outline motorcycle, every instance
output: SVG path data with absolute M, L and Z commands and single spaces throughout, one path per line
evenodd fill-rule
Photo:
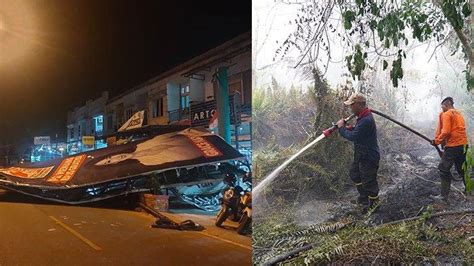
M 229 187 L 224 191 L 223 196 L 221 200 L 221 208 L 217 215 L 215 225 L 220 227 L 224 221 L 233 213 L 233 220 L 237 221 L 240 207 L 241 192 L 244 190 L 239 186 L 234 186 L 236 178 L 234 174 L 227 174 L 224 181 Z
M 236 185 L 236 176 L 233 174 L 227 174 L 223 182 L 229 186 L 224 192 L 221 201 L 221 209 L 217 215 L 216 226 L 221 226 L 224 221 L 230 216 L 233 215 L 233 220 L 238 222 L 237 232 L 240 234 L 244 234 L 251 228 L 252 218 L 252 194 L 251 196 L 252 182 L 251 173 L 248 173 L 243 176 L 242 182 L 246 188 L 245 190 L 240 186 Z
M 241 201 L 240 204 L 243 208 L 241 217 L 237 228 L 237 232 L 240 234 L 244 234 L 251 228 L 252 220 L 252 196 L 250 191 L 248 191 L 241 197 Z

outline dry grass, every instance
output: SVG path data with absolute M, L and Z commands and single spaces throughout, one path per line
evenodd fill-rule
M 311 265 L 322 264 L 344 264 L 348 263 L 359 264 L 375 263 L 380 264 L 406 264 L 428 262 L 432 263 L 442 260 L 452 263 L 472 265 L 474 261 L 474 249 L 467 238 L 474 230 L 473 220 L 465 220 L 462 225 L 452 223 L 453 229 L 448 226 L 443 229 L 431 222 L 427 213 L 426 218 L 413 222 L 375 228 L 367 227 L 360 224 L 350 225 L 334 232 L 313 230 L 297 238 L 287 237 L 282 241 L 283 236 L 291 236 L 293 232 L 300 230 L 295 224 L 282 224 L 275 221 L 282 221 L 282 217 L 267 220 L 271 223 L 256 224 L 254 231 L 255 255 L 266 254 L 255 259 L 258 264 L 286 251 L 292 250 L 299 246 L 309 243 L 317 243 L 316 247 L 299 255 L 291 260 L 285 262 L 282 264 L 295 265 L 307 264 Z M 260 235 L 259 231 L 272 229 L 271 237 Z M 457 223 L 462 216 L 458 215 L 449 218 Z

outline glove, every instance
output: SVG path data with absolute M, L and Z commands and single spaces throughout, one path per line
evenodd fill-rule
M 441 146 L 443 150 L 444 150 L 447 143 L 446 139 L 442 141 Z
M 435 140 L 434 139 L 430 141 L 430 144 L 434 146 L 437 146 L 437 144 L 435 144 Z
M 340 128 L 344 126 L 345 124 L 345 123 L 344 119 L 340 119 L 336 124 L 338 128 Z

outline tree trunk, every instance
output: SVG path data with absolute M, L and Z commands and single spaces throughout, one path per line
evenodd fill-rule
M 467 21 L 465 26 L 461 29 L 456 29 L 452 24 L 449 18 L 443 13 L 453 28 L 458 38 L 462 45 L 464 51 L 468 59 L 468 63 L 466 71 L 469 73 L 469 77 L 470 79 L 474 78 L 474 52 L 471 47 L 472 38 L 465 33 L 471 31 L 472 24 L 474 21 L 474 12 L 471 13 Z M 432 2 L 442 10 L 442 4 L 441 0 L 435 0 Z M 474 5 L 474 0 L 469 0 L 471 7 Z M 471 92 L 474 93 L 474 88 L 471 88 Z
M 455 29 L 456 34 L 461 43 L 463 47 L 464 52 L 465 52 L 468 59 L 468 69 L 467 69 L 470 78 L 474 78 L 474 53 L 471 47 L 472 40 L 469 39 L 468 36 L 464 33 L 462 29 Z

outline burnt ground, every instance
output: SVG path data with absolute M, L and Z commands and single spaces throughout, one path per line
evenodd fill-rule
M 463 195 L 464 187 L 462 181 L 453 180 L 450 195 L 450 205 L 433 201 L 429 196 L 440 194 L 440 181 L 437 166 L 439 158 L 433 149 L 419 149 L 407 153 L 386 155 L 383 164 L 386 168 L 380 169 L 378 179 L 379 183 L 381 204 L 379 210 L 371 215 L 368 221 L 371 224 L 379 224 L 419 215 L 425 211 L 428 206 L 432 206 L 434 212 L 447 210 L 451 211 L 469 209 L 474 208 L 474 197 Z M 349 190 L 343 196 L 331 199 L 316 198 L 308 193 L 301 202 L 306 202 L 295 210 L 297 223 L 301 225 L 310 225 L 330 221 L 336 221 L 350 215 L 356 218 L 363 218 L 358 208 L 349 201 L 357 197 L 357 192 L 354 188 Z M 453 168 L 453 176 L 459 179 Z
M 370 216 L 363 216 L 356 205 L 350 203 L 350 199 L 356 199 L 357 193 L 355 187 L 349 189 L 341 196 L 330 198 L 318 196 L 313 193 L 305 193 L 298 203 L 284 211 L 280 209 L 280 213 L 286 213 L 292 218 L 286 220 L 287 226 L 277 222 L 276 230 L 282 230 L 282 238 L 294 229 L 287 229 L 288 223 L 292 223 L 299 231 L 316 226 L 351 220 L 369 226 L 374 226 L 410 217 L 423 215 L 429 210 L 433 213 L 438 212 L 474 209 L 474 195 L 463 195 L 464 187 L 462 181 L 453 180 L 450 195 L 450 205 L 434 201 L 428 196 L 440 194 L 440 181 L 437 166 L 439 158 L 435 150 L 431 147 L 426 148 L 418 148 L 404 153 L 396 152 L 385 155 L 381 163 L 382 167 L 379 171 L 378 182 L 379 180 L 381 205 L 378 211 Z M 466 214 L 445 216 L 429 219 L 430 226 L 434 226 L 446 243 L 450 242 L 450 239 L 467 239 L 474 235 L 474 218 L 472 214 Z M 450 255 L 444 256 L 442 249 L 451 247 L 436 248 L 437 252 L 435 256 L 437 261 L 449 263 L 457 263 L 464 262 L 466 258 L 462 256 L 454 257 Z M 277 251 L 272 255 L 254 246 L 254 256 L 262 256 L 261 262 L 282 253 Z M 280 241 L 277 233 L 271 233 L 272 243 L 269 247 Z M 256 241 L 258 245 L 267 246 L 261 241 Z M 261 240 L 263 236 L 257 236 L 253 239 Z M 256 216 L 255 223 L 259 223 L 259 218 Z M 453 175 L 459 179 L 453 168 Z M 268 250 L 276 251 L 274 248 Z M 385 262 L 394 262 L 389 260 Z

